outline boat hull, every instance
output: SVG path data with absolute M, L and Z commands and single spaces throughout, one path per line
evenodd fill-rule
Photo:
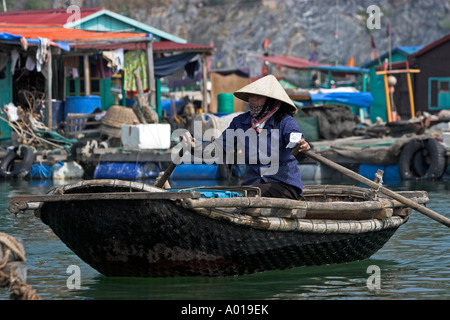
M 119 277 L 225 276 L 248 274 L 270 270 L 285 269 L 303 266 L 331 264 L 349 262 L 368 258 L 378 251 L 391 237 L 397 229 L 398 225 L 370 232 L 354 233 L 316 233 L 312 232 L 267 230 L 233 223 L 222 219 L 216 219 L 200 214 L 194 210 L 184 208 L 171 200 L 98 200 L 94 201 L 74 201 L 47 202 L 40 208 L 40 217 L 68 247 L 84 261 L 103 275 Z

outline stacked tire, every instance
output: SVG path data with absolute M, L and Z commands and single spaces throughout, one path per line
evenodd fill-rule
M 22 178 L 26 177 L 29 173 L 32 166 L 34 162 L 35 157 L 32 149 L 28 147 L 24 146 L 19 146 L 21 147 L 16 147 L 10 150 L 7 154 L 2 160 L 0 166 L 0 176 L 5 179 L 18 178 Z M 22 161 L 18 165 L 14 165 L 17 159 Z
M 436 180 L 442 178 L 446 168 L 446 149 L 440 142 L 432 138 L 426 139 L 413 139 L 404 146 L 399 157 L 399 171 L 400 175 L 403 180 L 416 180 L 420 179 L 427 180 Z

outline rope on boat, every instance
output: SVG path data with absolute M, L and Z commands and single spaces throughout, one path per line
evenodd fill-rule
M 206 208 L 196 208 L 195 211 L 206 216 L 216 219 L 228 221 L 235 224 L 261 229 L 277 231 L 290 231 L 325 234 L 342 233 L 358 234 L 379 231 L 387 229 L 397 228 L 406 222 L 409 217 L 392 216 L 392 217 L 381 219 L 355 220 L 324 220 L 302 219 L 295 219 L 272 217 L 254 217 L 243 215 L 238 216 L 212 209 Z
M 375 173 L 375 177 L 374 182 L 378 184 L 377 188 L 375 190 L 375 186 L 370 189 L 373 199 L 377 200 L 379 196 L 383 187 L 383 177 L 384 171 L 380 169 Z
M 15 238 L 5 233 L 0 232 L 0 245 L 3 249 L 3 256 L 0 262 L 0 287 L 9 287 L 10 300 L 41 300 L 40 296 L 35 291 L 32 287 L 24 282 L 13 269 L 13 265 L 7 263 L 13 255 L 25 264 L 26 260 L 24 251 Z

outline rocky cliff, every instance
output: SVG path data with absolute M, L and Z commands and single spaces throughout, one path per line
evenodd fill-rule
M 450 33 L 450 0 L 291 0 L 107 0 L 78 0 L 68 1 L 48 0 L 49 6 L 66 6 L 70 4 L 77 4 L 81 6 L 102 6 L 150 25 L 185 39 L 189 42 L 208 45 L 212 42 L 217 49 L 212 60 L 212 68 L 221 68 L 250 67 L 253 74 L 260 71 L 261 61 L 254 57 L 263 55 L 262 45 L 267 37 L 270 43 L 268 49 L 270 55 L 285 55 L 309 59 L 315 50 L 319 62 L 345 64 L 353 56 L 357 66 L 371 59 L 371 33 L 379 54 L 386 52 L 390 46 L 386 32 L 389 21 L 392 34 L 391 41 L 392 47 L 426 45 Z M 367 10 L 373 4 L 380 8 L 380 28 L 370 29 L 366 25 L 369 18 Z
M 370 33 L 380 55 L 390 48 L 386 30 L 390 24 L 392 47 L 426 45 L 450 32 L 450 0 L 397 0 L 393 1 L 381 0 L 377 1 L 371 0 L 360 1 L 348 0 L 241 0 L 216 1 L 186 0 L 184 1 L 160 1 L 146 8 L 128 9 L 129 15 L 152 26 L 184 38 L 189 42 L 209 45 L 212 41 L 217 49 L 212 63 L 212 67 L 230 68 L 246 66 L 251 67 L 252 72 L 259 72 L 261 61 L 254 57 L 263 55 L 262 45 L 267 37 L 270 43 L 268 49 L 270 55 L 285 55 L 309 59 L 315 49 L 318 54 L 318 62 L 345 64 L 353 56 L 357 66 L 371 59 L 372 51 Z M 368 8 L 371 4 L 380 7 L 379 28 L 368 29 L 367 21 L 372 28 L 376 21 L 369 17 Z

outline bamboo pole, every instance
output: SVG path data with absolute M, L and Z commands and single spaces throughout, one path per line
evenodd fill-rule
M 408 90 L 410 102 L 411 118 L 414 118 L 415 116 L 415 111 L 414 100 L 412 91 L 411 76 L 411 75 L 408 71 L 407 76 Z
M 350 177 L 355 180 L 375 189 L 379 189 L 380 192 L 400 202 L 417 211 L 442 224 L 450 228 L 450 219 L 435 212 L 423 206 L 418 203 L 413 201 L 374 182 L 360 175 L 355 172 L 340 165 L 315 153 L 311 151 L 304 151 L 303 154 L 340 172 Z M 294 155 L 298 154 L 298 147 L 296 147 L 292 150 L 292 154 Z
M 47 65 L 48 63 L 46 78 L 46 102 L 45 115 L 46 125 L 48 128 L 52 128 L 52 117 L 53 119 L 52 110 L 52 63 L 53 65 L 52 60 L 53 60 L 52 55 L 52 50 L 50 45 L 48 52 L 48 58 Z
M 407 62 L 407 68 L 402 70 L 390 70 L 380 71 L 376 72 L 376 75 L 384 75 L 385 86 L 385 90 L 388 90 L 387 83 L 387 75 L 390 74 L 397 74 L 406 73 L 407 77 L 408 90 L 410 103 L 411 117 L 412 118 L 416 117 L 415 116 L 415 108 L 411 82 L 411 73 L 420 73 L 420 69 L 409 69 L 409 65 Z M 388 102 L 388 97 L 386 94 L 386 98 Z M 388 117 L 390 113 L 388 110 Z
M 392 122 L 391 102 L 390 99 L 388 81 L 387 74 L 384 74 L 385 91 L 387 108 L 387 122 Z
M 207 64 L 207 59 L 206 54 L 203 54 L 202 57 L 202 69 L 203 77 L 202 96 L 203 96 L 202 103 L 202 108 L 203 112 L 208 112 L 208 99 L 207 86 L 208 72 L 206 64 Z
M 88 55 L 84 55 L 83 57 L 84 67 L 84 87 L 85 95 L 88 96 L 91 94 L 90 75 L 89 57 Z
M 152 108 L 157 106 L 156 105 L 156 99 L 155 80 L 154 71 L 153 50 L 152 41 L 151 39 L 146 41 L 146 55 L 147 63 L 146 65 L 147 69 L 147 73 L 148 89 L 150 97 L 150 104 Z

